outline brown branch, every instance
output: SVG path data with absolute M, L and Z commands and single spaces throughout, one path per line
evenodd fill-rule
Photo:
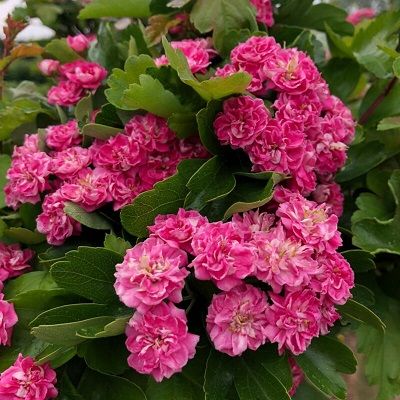
M 368 120 L 374 113 L 379 106 L 388 95 L 393 88 L 397 82 L 397 77 L 393 77 L 390 81 L 383 92 L 379 95 L 363 114 L 361 116 L 359 119 L 359 124 L 364 125 Z

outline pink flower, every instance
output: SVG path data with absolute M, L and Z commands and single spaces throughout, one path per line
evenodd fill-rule
M 215 50 L 211 48 L 210 43 L 205 39 L 200 38 L 196 39 L 189 39 L 178 41 L 173 41 L 170 43 L 173 48 L 181 50 L 185 56 L 188 62 L 190 70 L 194 73 L 205 73 L 208 67 L 211 63 L 211 59 L 217 54 Z M 168 65 L 168 59 L 163 55 L 155 60 L 156 66 Z
M 0 345 L 6 346 L 11 346 L 11 340 L 13 328 L 18 322 L 18 317 L 15 311 L 13 304 L 8 302 L 4 300 L 4 294 L 0 292 Z M 0 377 L 0 383 L 1 381 L 1 375 Z
M 255 6 L 257 13 L 256 17 L 258 21 L 265 24 L 269 27 L 273 26 L 274 22 L 272 5 L 271 0 L 251 0 L 251 3 Z
M 260 213 L 258 208 L 256 211 L 252 211 L 244 212 L 242 215 L 238 214 L 234 214 L 232 217 L 232 222 L 246 241 L 253 239 L 254 235 L 258 232 L 268 232 L 274 223 L 275 219 L 274 215 L 264 212 Z
M 173 374 L 181 371 L 183 367 L 187 364 L 188 360 L 193 358 L 195 354 L 195 348 L 199 340 L 199 336 L 192 334 L 188 332 L 186 315 L 184 310 L 179 309 L 171 303 L 160 303 L 144 313 L 136 311 L 130 321 L 126 331 L 127 338 L 126 345 L 131 354 L 128 358 L 128 364 L 139 373 L 144 374 L 151 374 L 157 382 L 161 382 L 165 378 L 170 378 Z
M 323 184 L 318 184 L 314 192 L 312 192 L 311 197 L 313 200 L 319 204 L 325 203 L 327 208 L 327 212 L 329 215 L 334 214 L 338 217 L 340 217 L 343 211 L 344 197 L 338 184 L 334 182 Z
M 310 285 L 313 290 L 327 296 L 333 303 L 341 305 L 346 303 L 348 299 L 352 297 L 350 290 L 354 287 L 354 273 L 350 265 L 342 255 L 336 252 L 334 253 L 323 253 L 318 256 L 317 260 L 319 264 L 319 270 L 317 275 L 312 280 Z
M 272 171 L 284 173 L 296 172 L 302 163 L 304 152 L 304 133 L 298 129 L 296 125 L 288 121 L 281 124 L 276 119 L 271 119 L 268 123 L 265 128 L 248 150 L 250 159 L 254 165 L 253 169 L 256 171 Z
M 301 94 L 312 88 L 315 84 L 321 80 L 320 74 L 312 60 L 304 53 L 294 48 L 287 49 L 281 49 L 275 52 L 273 57 L 269 58 L 264 66 L 263 71 L 266 77 L 270 79 L 272 84 L 270 88 L 292 94 Z
M 176 140 L 176 136 L 169 128 L 166 120 L 150 113 L 143 115 L 135 115 L 125 126 L 124 133 L 130 137 L 133 141 L 138 143 L 143 151 L 153 152 L 151 151 L 168 152 L 171 150 L 171 142 Z
M 179 140 L 179 147 L 178 152 L 179 150 L 180 155 L 183 159 L 202 158 L 208 158 L 211 156 L 208 152 L 204 147 L 197 136 L 193 136 L 188 138 Z
M 348 15 L 346 19 L 346 21 L 354 25 L 356 25 L 366 19 L 373 19 L 376 15 L 376 10 L 372 8 L 361 8 Z
M 151 237 L 127 251 L 123 262 L 117 265 L 115 275 L 116 281 L 114 286 L 117 294 L 122 302 L 129 307 L 135 308 L 144 313 L 148 307 L 161 303 L 164 299 L 168 299 L 173 302 L 178 303 L 182 301 L 182 290 L 184 285 L 184 281 L 189 272 L 184 268 L 188 262 L 186 253 L 183 251 L 170 246 L 160 239 Z
M 15 146 L 13 151 L 12 158 L 13 160 L 19 158 L 20 158 L 27 154 L 32 154 L 36 153 L 40 151 L 39 146 L 39 135 L 37 134 L 26 134 L 24 138 L 24 141 L 22 146 Z
M 10 169 L 7 172 L 6 176 L 9 181 L 4 190 L 6 197 L 6 204 L 15 209 L 22 203 L 30 203 L 34 204 L 40 201 L 40 194 L 49 188 L 48 177 L 50 174 L 50 158 L 45 152 L 36 152 L 38 153 L 29 154 L 13 159 Z
M 207 218 L 203 217 L 198 211 L 187 211 L 182 208 L 180 208 L 177 214 L 158 215 L 155 219 L 154 225 L 147 227 L 152 237 L 157 237 L 161 239 L 173 248 L 181 249 L 189 253 L 193 253 L 191 242 L 195 233 L 199 227 L 208 222 Z
M 64 199 L 64 200 L 71 201 L 79 205 L 89 212 L 93 211 L 112 199 L 108 192 L 109 180 L 110 176 L 109 172 L 100 168 L 97 168 L 93 170 L 89 168 L 84 168 L 79 171 L 70 183 L 64 183 L 60 189 L 60 193 Z
M 48 102 L 53 105 L 68 106 L 74 105 L 80 101 L 84 96 L 85 92 L 81 85 L 71 81 L 61 81 L 58 85 L 50 88 L 47 95 Z
M 321 298 L 321 307 L 320 305 L 321 310 L 320 331 L 320 335 L 325 335 L 329 333 L 330 328 L 335 324 L 335 322 L 341 318 L 340 314 L 336 311 L 335 304 L 330 300 L 329 296 L 322 295 Z
M 61 179 L 66 180 L 70 180 L 83 169 L 87 167 L 91 162 L 91 158 L 90 153 L 88 149 L 76 146 L 77 147 L 72 147 L 57 153 L 55 155 L 51 162 L 51 167 L 52 173 Z
M 238 71 L 235 66 L 234 66 L 231 64 L 227 64 L 222 67 L 220 67 L 216 68 L 215 77 L 225 77 L 230 76 L 238 72 Z
M 287 348 L 295 355 L 303 353 L 307 348 L 311 342 L 312 338 L 319 335 L 319 322 L 321 318 L 320 303 L 311 290 L 306 289 L 287 293 L 284 297 L 270 292 L 270 295 L 273 305 L 268 308 L 266 314 L 269 325 L 265 328 L 267 338 L 274 343 L 278 343 L 278 348 L 281 353 Z
M 100 146 L 96 145 L 96 151 L 93 160 L 94 166 L 104 167 L 114 171 L 127 171 L 133 167 L 145 163 L 147 159 L 146 151 L 142 149 L 139 143 L 128 136 L 124 134 L 117 134 L 116 136 L 112 137 Z
M 20 353 L 13 366 L 4 371 L 0 376 L 0 399 L 9 400 L 23 399 L 26 400 L 42 400 L 53 399 L 57 397 L 58 392 L 54 385 L 57 381 L 56 376 L 56 372 L 51 368 L 49 364 L 35 365 L 35 361 L 30 357 L 24 357 Z
M 206 320 L 207 324 L 207 330 L 216 349 L 231 356 L 236 356 L 240 355 L 247 349 L 255 350 L 266 342 L 265 327 L 268 323 L 266 317 L 266 311 L 268 307 L 267 299 L 265 293 L 259 289 L 247 284 L 243 284 L 227 292 L 221 293 L 213 296 L 212 301 L 209 307 Z
M 79 53 L 83 52 L 89 48 L 91 42 L 95 41 L 97 36 L 93 35 L 89 35 L 79 34 L 74 36 L 68 35 L 66 38 L 67 43 L 70 48 L 75 51 Z
M 258 252 L 258 257 L 255 275 L 258 279 L 267 283 L 273 288 L 274 292 L 279 293 L 284 285 L 288 286 L 292 288 L 304 286 L 308 284 L 311 277 L 317 273 L 318 264 L 313 258 L 314 250 L 312 246 L 303 245 L 293 237 L 288 237 L 282 225 L 278 224 L 275 228 L 266 233 L 259 233 L 255 235 L 255 241 Z
M 11 278 L 16 277 L 22 274 L 31 267 L 28 263 L 33 258 L 34 254 L 33 250 L 27 249 L 21 250 L 20 245 L 18 244 L 12 244 L 8 245 L 0 242 L 0 281 L 4 281 Z
M 61 245 L 69 236 L 78 235 L 81 231 L 81 224 L 64 213 L 65 200 L 60 193 L 60 189 L 55 192 L 46 196 L 42 206 L 42 212 L 37 219 L 37 227 L 38 231 L 46 235 L 48 243 L 54 245 Z
M 288 393 L 291 397 L 294 396 L 298 388 L 304 379 L 304 374 L 303 372 L 296 362 L 293 357 L 289 357 L 288 359 L 291 370 L 292 378 L 292 386 Z
M 50 126 L 46 129 L 46 143 L 48 147 L 52 149 L 57 151 L 61 151 L 73 146 L 81 144 L 82 138 L 79 132 L 78 125 L 76 120 L 71 120 L 65 124 Z
M 82 88 L 94 90 L 100 86 L 107 75 L 107 70 L 100 65 L 96 63 L 82 60 L 78 60 L 62 65 L 60 68 L 60 74 L 66 79 Z
M 302 240 L 304 244 L 313 246 L 320 251 L 326 250 L 333 253 L 341 244 L 340 234 L 337 229 L 338 219 L 336 215 L 328 215 L 327 210 L 324 204 L 318 205 L 314 202 L 306 200 L 301 195 L 291 197 L 290 201 L 280 204 L 276 213 L 280 217 L 284 227 L 296 237 Z
M 222 144 L 228 144 L 235 148 L 244 148 L 253 144 L 255 140 L 259 137 L 266 127 L 270 117 L 269 112 L 261 99 L 253 98 L 249 96 L 231 97 L 223 102 L 223 112 L 219 113 L 214 122 L 215 133 Z
M 130 204 L 137 195 L 141 193 L 144 189 L 143 185 L 138 176 L 134 170 L 130 170 L 126 172 L 115 173 L 110 176 L 110 182 L 108 190 L 113 200 L 113 209 L 116 211 L 120 209 L 126 205 Z
M 267 79 L 264 71 L 264 67 L 267 61 L 273 58 L 275 54 L 280 48 L 273 37 L 257 37 L 255 36 L 250 38 L 245 42 L 240 44 L 233 49 L 231 53 L 231 62 L 237 71 L 243 71 L 248 73 L 252 76 L 252 80 L 248 88 L 249 92 L 260 92 L 264 91 L 264 81 Z
M 50 76 L 54 74 L 59 71 L 58 70 L 60 65 L 60 62 L 56 60 L 50 59 L 44 59 L 39 62 L 38 67 L 41 73 L 46 76 Z
M 193 237 L 192 246 L 194 252 L 195 258 L 190 266 L 194 268 L 196 278 L 200 280 L 211 280 L 222 290 L 227 291 L 242 283 L 243 279 L 253 273 L 254 269 L 255 254 L 255 250 L 251 244 L 245 243 L 242 236 L 231 222 L 225 223 L 217 222 L 202 225 L 197 231 Z

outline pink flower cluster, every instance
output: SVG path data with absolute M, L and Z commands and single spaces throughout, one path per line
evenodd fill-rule
M 55 245 L 61 244 L 70 236 L 79 234 L 81 230 L 80 224 L 64 213 L 65 201 L 74 202 L 89 212 L 95 210 L 112 201 L 114 210 L 118 210 L 131 202 L 139 194 L 152 188 L 154 184 L 174 174 L 178 164 L 182 159 L 207 157 L 207 153 L 198 140 L 192 138 L 179 140 L 168 126 L 166 120 L 149 113 L 144 115 L 136 115 L 128 122 L 122 132 L 105 141 L 95 140 L 89 148 L 81 147 L 82 138 L 76 120 L 71 120 L 65 124 L 47 127 L 44 140 L 49 152 L 40 151 L 38 135 L 26 136 L 24 145 L 15 148 L 10 169 L 7 174 L 9 181 L 5 189 L 7 206 L 17 208 L 24 203 L 38 203 L 45 194 L 42 211 L 37 220 L 38 231 L 46 235 L 49 243 Z
M 356 25 L 366 19 L 372 19 L 376 16 L 377 12 L 375 9 L 371 8 L 362 8 L 357 10 L 356 10 L 350 14 L 348 16 L 346 20 L 353 25 Z
M 57 398 L 58 392 L 54 385 L 57 381 L 56 376 L 56 372 L 51 368 L 49 364 L 37 365 L 31 357 L 24 357 L 20 353 L 14 364 L 0 375 L 0 399 L 9 400 L 23 399 L 28 400 L 45 400 Z
M 269 27 L 274 26 L 273 9 L 271 0 L 250 0 L 252 4 L 256 9 L 256 17 L 257 21 L 263 23 Z
M 47 95 L 48 103 L 61 106 L 69 106 L 74 105 L 88 93 L 94 91 L 100 86 L 107 75 L 107 70 L 100 65 L 96 63 L 83 60 L 77 60 L 61 65 L 58 61 L 47 59 L 39 62 L 39 68 L 42 73 L 47 76 L 54 75 L 58 75 L 59 80 L 58 85 L 51 87 Z M 78 41 L 74 39 L 69 39 L 72 41 L 78 46 Z
M 188 62 L 190 70 L 194 73 L 205 73 L 208 67 L 211 63 L 211 59 L 216 56 L 217 52 L 212 48 L 210 42 L 206 39 L 199 38 L 197 39 L 189 39 L 178 41 L 173 41 L 170 43 L 173 48 L 181 50 L 185 56 Z M 155 60 L 156 65 L 159 67 L 164 65 L 168 65 L 168 60 L 166 56 L 162 55 Z
M 231 63 L 217 70 L 217 76 L 229 75 L 238 71 L 248 72 L 253 77 L 248 90 L 256 95 L 276 98 L 269 111 L 262 99 L 249 96 L 232 97 L 224 101 L 223 108 L 214 121 L 215 132 L 222 144 L 242 149 L 249 155 L 254 171 L 273 171 L 291 175 L 289 186 L 307 196 L 316 189 L 317 183 L 328 185 L 332 183 L 334 174 L 345 164 L 347 146 L 354 138 L 355 126 L 350 110 L 336 97 L 330 94 L 329 89 L 313 62 L 306 54 L 293 48 L 284 49 L 271 37 L 252 37 L 232 50 L 231 55 Z

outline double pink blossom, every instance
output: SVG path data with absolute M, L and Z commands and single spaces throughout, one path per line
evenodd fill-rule
M 173 302 L 178 303 L 182 300 L 182 290 L 184 285 L 184 281 L 189 272 L 184 268 L 188 265 L 187 255 L 184 251 L 170 246 L 162 240 L 154 237 L 152 237 L 138 244 L 133 248 L 127 251 L 123 262 L 117 265 L 115 275 L 116 281 L 114 286 L 117 294 L 122 302 L 129 307 L 136 308 L 140 311 L 145 312 L 148 307 L 161 303 L 164 299 L 168 299 Z
M 353 25 L 356 25 L 366 19 L 373 19 L 376 15 L 376 10 L 372 8 L 360 8 L 362 9 L 358 9 L 350 14 L 348 16 L 346 20 Z
M 255 350 L 265 343 L 266 340 L 265 329 L 268 323 L 266 316 L 266 311 L 268 307 L 267 299 L 264 292 L 250 285 L 243 284 L 240 286 L 236 287 L 228 292 L 221 293 L 213 296 L 208 312 L 206 320 L 207 324 L 207 330 L 216 349 L 231 356 L 236 356 L 241 355 L 247 349 Z
M 8 245 L 4 243 L 0 242 L 0 281 L 4 281 L 11 278 L 16 277 L 22 274 L 27 270 L 31 268 L 29 261 L 34 257 L 34 251 L 30 249 L 26 249 L 22 250 L 19 244 L 12 244 Z
M 251 0 L 251 2 L 255 7 L 257 12 L 256 16 L 257 20 L 258 21 L 265 24 L 269 27 L 273 26 L 274 22 L 273 13 L 272 3 L 271 0 Z
M 48 363 L 41 365 L 36 365 L 35 360 L 30 357 L 24 357 L 20 353 L 14 364 L 0 374 L 0 399 L 11 400 L 21 399 L 28 400 L 42 400 L 55 399 L 58 394 L 55 384 L 57 382 L 56 373 Z
M 96 36 L 94 35 L 90 35 L 78 34 L 74 36 L 68 35 L 66 38 L 67 43 L 70 48 L 79 53 L 86 51 L 89 47 L 91 43 L 92 42 L 96 40 Z
M 18 322 L 18 317 L 15 311 L 13 304 L 8 302 L 4 299 L 4 294 L 0 292 L 0 345 L 5 346 L 5 345 L 10 346 L 11 344 L 11 340 L 12 336 L 13 328 Z M 1 382 L 1 376 L 0 378 L 0 384 Z
M 318 184 L 314 192 L 312 192 L 311 197 L 313 200 L 319 204 L 325 203 L 326 205 L 328 214 L 334 214 L 338 217 L 342 216 L 343 210 L 344 197 L 338 184 L 334 182 Z
M 253 239 L 255 234 L 259 232 L 268 232 L 271 228 L 274 223 L 275 219 L 275 215 L 265 212 L 260 212 L 258 208 L 256 211 L 251 210 L 242 214 L 234 214 L 232 217 L 232 222 L 246 241 L 249 241 Z
M 39 62 L 38 67 L 41 73 L 46 76 L 49 76 L 53 75 L 58 72 L 59 67 L 61 63 L 57 60 L 49 59 L 44 59 Z
M 47 94 L 47 99 L 50 104 L 55 105 L 64 106 L 68 107 L 76 104 L 84 97 L 85 91 L 82 86 L 72 81 L 68 80 L 69 81 L 60 81 L 57 86 L 51 87 Z
M 107 70 L 98 64 L 96 63 L 82 60 L 79 60 L 64 64 L 60 68 L 60 72 L 61 76 L 69 82 L 74 83 L 80 87 L 86 89 L 95 90 L 100 86 L 107 75 Z
M 295 395 L 298 388 L 303 381 L 304 379 L 304 374 L 300 367 L 298 365 L 293 357 L 289 357 L 288 359 L 291 371 L 292 377 L 292 386 L 288 392 L 290 396 L 294 396 Z
M 61 151 L 56 153 L 52 159 L 51 163 L 51 167 L 52 173 L 58 177 L 63 180 L 73 180 L 76 175 L 82 170 L 87 167 L 88 167 L 91 162 L 91 157 L 90 153 L 88 149 L 77 146 Z
M 77 120 L 71 120 L 64 124 L 49 126 L 46 130 L 46 144 L 49 148 L 57 151 L 61 151 L 73 146 L 81 144 L 82 138 L 79 132 Z
M 181 371 L 188 361 L 194 357 L 195 353 L 195 348 L 199 340 L 199 336 L 189 333 L 187 325 L 187 318 L 184 310 L 179 309 L 171 303 L 161 303 L 142 313 L 137 310 L 130 320 L 126 331 L 127 338 L 126 345 L 131 354 L 128 358 L 128 364 L 139 373 L 146 374 L 151 374 L 157 382 L 161 382 L 165 378 L 169 378 L 174 374 Z

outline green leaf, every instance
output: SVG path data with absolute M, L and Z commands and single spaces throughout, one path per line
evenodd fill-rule
M 86 124 L 90 119 L 91 114 L 93 110 L 92 95 L 88 95 L 88 96 L 82 98 L 77 104 L 74 111 L 75 117 L 79 123 L 83 123 Z
M 190 70 L 187 60 L 182 51 L 178 49 L 174 49 L 164 37 L 162 41 L 166 55 L 170 64 L 177 72 L 182 82 L 192 87 L 201 97 L 207 101 L 220 99 L 233 94 L 239 94 L 245 92 L 251 80 L 251 76 L 249 74 L 242 72 L 236 73 L 227 77 L 217 77 L 202 81 L 201 82 L 196 79 Z
M 76 354 L 77 350 L 75 346 L 71 346 L 69 347 L 57 345 L 49 344 L 44 351 L 35 357 L 35 362 L 40 365 L 50 362 L 51 363 L 51 367 L 55 369 L 60 367 L 72 359 Z
M 58 60 L 62 63 L 66 63 L 74 61 L 80 59 L 82 59 L 81 56 L 69 47 L 65 39 L 53 39 L 45 46 L 44 50 L 45 54 L 47 54 Z
M 393 75 L 392 64 L 392 58 L 377 46 L 383 43 L 388 47 L 395 49 L 398 43 L 397 32 L 400 27 L 400 11 L 383 13 L 364 28 L 360 28 L 355 35 L 352 45 L 352 49 L 357 60 L 361 64 L 369 71 L 379 78 L 384 79 Z
M 365 272 L 372 270 L 376 268 L 375 263 L 373 259 L 373 255 L 368 252 L 361 250 L 349 250 L 341 252 L 342 256 L 346 258 L 346 260 L 350 263 L 351 267 L 354 271 L 358 273 Z
M 397 57 L 393 62 L 392 66 L 394 74 L 398 79 L 400 76 L 400 57 Z
M 345 305 L 336 306 L 341 315 L 353 321 L 360 322 L 377 329 L 384 330 L 385 326 L 384 322 L 374 313 L 370 309 L 359 303 L 351 299 L 344 304 Z
M 395 116 L 393 117 L 388 117 L 381 120 L 378 125 L 377 128 L 378 131 L 382 131 L 400 128 L 400 116 Z
M 186 196 L 188 192 L 186 185 L 191 176 L 198 170 L 205 160 L 195 159 L 197 160 L 185 160 L 180 163 L 178 167 L 178 173 L 171 177 L 163 181 L 156 184 L 153 190 L 143 193 L 136 197 L 132 205 L 129 205 L 123 208 L 121 214 L 121 221 L 125 230 L 138 237 L 146 237 L 148 234 L 147 227 L 153 223 L 156 216 L 162 214 L 176 213 L 180 207 L 182 207 Z
M 301 32 L 290 45 L 289 47 L 294 47 L 307 53 L 314 61 L 317 65 L 325 62 L 325 50 L 323 45 L 316 37 L 311 31 L 306 29 Z
M 5 201 L 5 199 L 4 188 L 7 183 L 6 174 L 11 164 L 11 157 L 5 154 L 0 154 L 0 208 L 4 208 L 6 206 Z
M 83 126 L 82 131 L 82 135 L 91 137 L 96 138 L 102 140 L 106 140 L 120 133 L 121 133 L 122 129 L 109 126 L 102 125 L 97 123 L 90 123 Z
M 59 392 L 58 396 L 58 400 L 84 400 L 82 396 L 77 392 L 77 390 L 71 382 L 66 372 L 64 372 L 60 380 L 57 385 L 58 387 Z
M 204 208 L 206 203 L 226 197 L 236 186 L 236 180 L 231 169 L 227 164 L 223 162 L 222 158 L 218 156 L 215 156 L 206 162 L 195 172 L 186 185 L 190 191 L 185 200 L 185 208 L 200 210 Z
M 339 373 L 351 374 L 355 372 L 356 368 L 356 360 L 350 349 L 338 341 L 327 337 L 320 337 L 313 340 L 307 351 L 296 358 L 296 361 L 302 369 L 309 381 L 322 392 L 329 396 L 333 396 L 338 399 L 346 400 L 346 385 Z
M 291 399 L 296 400 L 326 400 L 329 398 L 322 393 L 313 386 L 306 381 L 303 381 L 297 390 L 295 396 Z
M 111 230 L 112 228 L 110 222 L 99 214 L 95 212 L 86 212 L 83 208 L 76 204 L 71 202 L 65 202 L 64 211 L 66 214 L 82 224 L 83 225 L 93 229 L 100 230 Z
M 79 355 L 85 359 L 85 361 L 89 368 L 98 372 L 114 375 L 119 375 L 126 371 L 129 367 L 127 363 L 127 360 L 129 353 L 125 345 L 126 336 L 117 336 L 98 340 L 85 342 L 79 345 Z
M 201 389 L 197 387 L 193 390 L 193 386 L 190 381 L 180 374 L 177 374 L 168 379 L 165 379 L 160 383 L 150 380 L 147 388 L 146 393 L 148 400 L 194 400 L 196 395 Z
M 111 399 L 120 400 L 148 400 L 139 386 L 128 380 L 120 377 L 102 374 L 87 369 L 84 374 L 79 384 L 78 390 L 86 400 L 113 400 Z
M 325 28 L 328 38 L 329 44 L 330 42 L 330 47 L 334 55 L 343 56 L 349 58 L 354 58 L 353 55 L 351 48 L 351 43 L 349 43 L 342 37 L 333 31 L 331 27 L 327 24 L 325 22 Z
M 168 125 L 171 130 L 175 132 L 177 137 L 183 139 L 194 135 L 197 131 L 197 127 L 196 114 L 192 113 L 176 113 L 171 115 L 168 119 Z
M 80 13 L 78 18 L 87 19 L 94 19 L 104 17 L 111 17 L 122 18 L 126 17 L 143 18 L 150 16 L 150 11 L 149 7 L 151 0 L 125 0 L 121 2 L 112 3 L 108 0 L 92 0 Z
M 150 56 L 143 54 L 139 56 L 133 55 L 127 59 L 124 66 L 124 70 L 118 69 L 113 69 L 112 75 L 108 78 L 107 82 L 110 88 L 105 91 L 106 96 L 109 102 L 118 108 L 123 108 L 122 99 L 125 90 L 129 89 L 129 85 L 135 83 L 139 83 L 139 79 L 140 75 L 144 74 L 148 68 L 155 67 L 154 61 Z
M 111 250 L 123 256 L 125 255 L 126 251 L 132 247 L 131 243 L 130 243 L 122 238 L 118 237 L 113 234 L 108 234 L 108 232 L 105 236 L 104 246 L 106 249 Z
M 122 261 L 122 256 L 105 248 L 79 247 L 78 250 L 69 251 L 65 256 L 66 261 L 60 261 L 53 265 L 51 269 L 51 274 L 56 283 L 61 287 L 95 302 L 102 303 L 108 303 L 119 302 L 113 286 L 115 281 L 114 275 L 115 271 L 115 265 Z
M 4 233 L 7 238 L 13 241 L 21 243 L 28 245 L 33 245 L 41 243 L 46 239 L 44 235 L 36 231 L 32 231 L 28 229 L 20 227 L 12 227 L 7 229 L 6 229 Z

